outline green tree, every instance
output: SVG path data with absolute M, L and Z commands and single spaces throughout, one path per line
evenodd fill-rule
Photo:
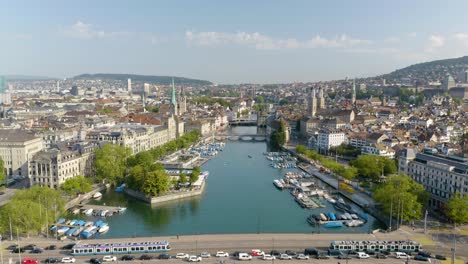
M 303 145 L 297 145 L 296 148 L 296 152 L 300 154 L 306 154 L 307 152 L 307 148 Z
M 187 177 L 186 173 L 181 173 L 179 177 L 179 181 L 182 185 L 183 184 L 187 183 Z
M 395 174 L 397 170 L 396 166 L 395 161 L 386 157 L 382 157 L 371 155 L 363 155 L 354 160 L 349 163 L 358 169 L 358 174 L 373 181 L 378 181 L 383 172 L 384 176 L 385 175 Z
M 289 104 L 289 100 L 284 98 L 279 101 L 279 105 L 281 106 Z
M 409 221 L 419 219 L 422 217 L 422 207 L 428 205 L 421 202 L 427 199 L 428 195 L 423 186 L 412 179 L 407 175 L 402 174 L 400 175 L 395 175 L 388 177 L 384 183 L 379 184 L 375 190 L 374 195 L 374 200 L 382 205 L 382 210 L 388 215 L 392 209 L 393 218 L 396 216 L 398 211 L 400 211 L 400 215 L 404 220 Z
M 451 198 L 447 204 L 446 209 L 446 213 L 449 218 L 453 223 L 457 224 L 461 224 L 468 223 L 468 195 L 460 195 L 460 193 L 456 192 L 452 198 Z
M 92 190 L 92 186 L 91 179 L 87 178 L 83 176 L 75 176 L 77 177 L 70 178 L 65 181 L 60 187 L 60 191 L 61 189 L 65 194 L 72 195 L 76 195 L 86 193 Z
M 4 165 L 4 161 L 0 158 L 0 182 L 1 184 L 4 180 L 5 181 L 6 178 Z
M 168 174 L 163 171 L 154 171 L 147 173 L 145 180 L 142 187 L 142 191 L 148 196 L 159 196 L 163 195 L 169 191 L 171 186 L 171 182 L 170 177 Z
M 106 180 L 111 183 L 115 183 L 119 181 L 123 180 L 126 169 L 127 162 L 127 158 L 130 156 L 131 152 L 130 148 L 122 146 L 111 144 L 105 144 L 101 149 L 96 150 L 95 157 L 95 163 L 96 175 L 98 179 L 102 180 Z
M 146 168 L 141 165 L 137 165 L 131 168 L 130 167 L 129 173 L 127 177 L 126 183 L 130 189 L 139 190 L 140 190 L 143 185 L 146 175 Z
M 284 122 L 284 121 L 281 120 L 279 125 L 279 129 L 271 134 L 270 139 L 270 143 L 273 148 L 277 150 L 281 148 L 280 147 L 284 145 L 286 141 L 286 126 Z
M 196 182 L 199 178 L 199 176 L 201 172 L 200 167 L 195 167 L 192 171 L 189 177 L 190 183 L 192 183 Z

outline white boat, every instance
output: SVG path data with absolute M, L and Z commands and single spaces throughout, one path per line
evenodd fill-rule
M 344 217 L 345 215 L 348 220 L 352 220 L 352 218 L 350 214 L 349 213 L 345 213 L 344 215 Z
M 126 211 L 128 209 L 125 207 L 118 207 L 117 211 L 118 213 L 122 213 Z
M 108 210 L 103 210 L 100 215 L 101 217 L 105 217 L 108 212 L 110 211 Z
M 74 231 L 72 235 L 74 236 L 78 236 L 84 229 L 84 227 L 82 227 L 78 228 L 75 232 Z
M 80 213 L 80 209 L 78 208 L 76 208 L 72 210 L 72 213 L 76 215 Z
M 321 221 L 326 221 L 329 219 L 324 215 L 326 214 L 320 213 L 320 218 L 323 220 Z
M 87 223 L 86 221 L 85 227 L 90 227 L 94 225 L 94 222 L 92 221 L 88 221 Z
M 345 204 L 345 201 L 341 198 L 340 197 L 337 201 L 342 204 Z
M 107 225 L 100 227 L 98 231 L 99 233 L 103 233 L 108 231 L 110 227 Z
M 93 198 L 96 199 L 100 199 L 102 197 L 102 193 L 98 192 L 97 192 L 93 194 Z
M 273 182 L 274 185 L 279 189 L 283 189 L 284 187 L 284 186 L 280 181 L 280 180 L 275 179 Z
M 354 214 L 349 215 L 353 218 L 351 219 L 357 220 L 360 218 L 355 214 Z
M 91 208 L 87 209 L 83 212 L 83 213 L 88 216 L 92 215 L 93 211 L 93 209 Z

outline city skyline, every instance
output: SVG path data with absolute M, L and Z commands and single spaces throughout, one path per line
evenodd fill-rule
M 450 5 L 434 1 L 395 1 L 384 3 L 363 0 L 350 3 L 338 1 L 317 2 L 297 1 L 285 3 L 278 1 L 239 1 L 228 3 L 205 1 L 195 3 L 180 1 L 142 1 L 137 3 L 125 1 L 111 1 L 68 3 L 57 1 L 43 1 L 39 3 L 28 1 L 9 3 L 0 21 L 0 32 L 4 37 L 0 57 L 7 62 L 0 66 L 0 73 L 6 75 L 34 75 L 63 78 L 85 73 L 121 73 L 151 75 L 176 76 L 208 80 L 217 83 L 282 83 L 298 81 L 323 81 L 348 77 L 368 77 L 386 73 L 416 63 L 438 59 L 468 55 L 468 32 L 464 27 L 467 21 L 463 13 L 468 3 L 461 1 L 450 1 Z

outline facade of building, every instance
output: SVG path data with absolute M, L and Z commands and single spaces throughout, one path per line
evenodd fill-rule
M 455 81 L 451 75 L 449 74 L 447 74 L 444 79 L 442 83 L 442 89 L 446 91 L 448 91 L 452 88 L 456 87 L 456 85 Z
M 326 151 L 324 152 L 329 151 L 330 147 L 338 146 L 346 142 L 346 138 L 345 133 L 340 130 L 332 129 L 321 129 L 318 133 L 316 145 L 317 150 L 321 152 Z
M 5 173 L 8 176 L 18 175 L 28 177 L 28 161 L 32 156 L 34 154 L 44 148 L 43 140 L 42 139 L 27 131 L 14 129 L 9 129 L 7 130 L 0 130 L 0 156 L 4 162 Z
M 312 88 L 310 91 L 308 105 L 308 113 L 310 117 L 315 117 L 317 110 L 317 101 L 315 89 Z
M 432 151 L 428 150 L 419 153 L 412 149 L 405 149 L 400 153 L 399 166 L 399 171 L 409 175 L 416 181 L 423 185 L 431 195 L 430 206 L 433 208 L 442 208 L 452 197 L 456 191 L 461 195 L 468 194 L 468 159 L 460 157 L 439 155 Z

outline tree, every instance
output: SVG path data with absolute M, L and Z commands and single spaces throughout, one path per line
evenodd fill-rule
M 279 105 L 281 106 L 289 104 L 289 100 L 284 98 L 279 101 Z
M 143 185 L 145 179 L 146 173 L 146 169 L 141 165 L 137 165 L 131 168 L 130 167 L 129 173 L 126 180 L 127 184 L 130 189 L 139 190 L 140 190 Z
M 70 195 L 74 195 L 86 193 L 92 190 L 92 186 L 91 181 L 90 179 L 83 176 L 75 176 L 77 177 L 70 178 L 65 181 L 60 187 L 61 190 L 66 194 Z
M 183 184 L 187 183 L 187 177 L 186 173 L 181 173 L 179 177 L 179 181 L 182 185 Z
M 296 148 L 296 152 L 300 154 L 306 154 L 307 152 L 307 148 L 303 145 L 297 145 Z
M 422 208 L 427 205 L 423 202 L 428 198 L 428 194 L 422 185 L 416 182 L 407 175 L 402 174 L 400 175 L 394 175 L 387 178 L 385 182 L 380 184 L 376 189 L 374 193 L 374 197 L 375 201 L 381 204 L 384 213 L 389 214 L 392 212 L 393 217 L 399 214 L 401 218 L 407 221 L 409 221 L 422 218 Z
M 152 171 L 147 174 L 144 182 L 142 188 L 142 190 L 146 195 L 151 196 L 158 196 L 162 195 L 166 193 L 170 190 L 171 184 L 170 176 L 168 174 L 163 171 Z
M 201 172 L 200 167 L 195 167 L 192 171 L 189 178 L 190 178 L 190 183 L 192 183 L 196 182 L 199 178 L 199 176 Z
M 371 155 L 363 155 L 354 160 L 349 163 L 358 169 L 358 174 L 373 181 L 378 181 L 383 172 L 384 176 L 385 175 L 395 174 L 397 170 L 396 166 L 395 161 L 386 157 L 383 157 Z
M 278 149 L 285 144 L 286 140 L 286 126 L 284 122 L 285 121 L 280 120 L 279 129 L 271 134 L 270 139 L 271 146 L 275 149 Z
M 4 162 L 0 157 L 0 182 L 1 184 L 4 180 L 5 181 L 6 178 L 4 166 Z
M 127 166 L 127 158 L 130 156 L 131 152 L 130 148 L 122 146 L 111 144 L 105 144 L 101 149 L 96 150 L 95 157 L 95 163 L 96 175 L 98 179 L 102 180 L 106 180 L 111 183 L 115 183 L 123 179 Z
M 468 195 L 460 195 L 460 193 L 456 192 L 447 204 L 446 209 L 446 213 L 449 218 L 453 223 L 458 224 L 463 224 L 468 222 Z

